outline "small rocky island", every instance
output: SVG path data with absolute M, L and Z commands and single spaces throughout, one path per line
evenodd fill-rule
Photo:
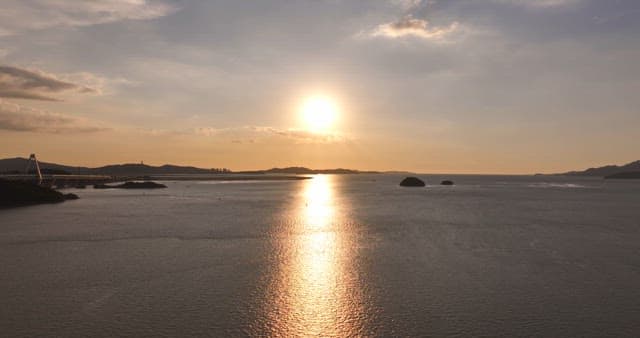
M 450 186 L 454 185 L 454 182 L 450 180 L 443 180 L 441 183 L 441 185 L 445 185 Z
M 65 194 L 50 188 L 41 186 L 30 182 L 20 181 L 13 181 L 0 179 L 0 208 L 6 208 L 32 205 L 50 203 L 58 203 L 70 200 L 78 199 L 77 195 L 69 193 Z
M 400 186 L 405 187 L 423 187 L 426 185 L 425 182 L 420 179 L 416 177 L 407 177 L 400 182 Z
M 129 181 L 122 184 L 117 185 L 113 185 L 99 184 L 94 185 L 94 189 L 150 189 L 167 188 L 166 185 L 150 181 L 139 182 Z

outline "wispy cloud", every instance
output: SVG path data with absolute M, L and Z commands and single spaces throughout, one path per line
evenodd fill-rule
M 239 126 L 237 127 L 218 128 L 212 127 L 202 127 L 182 129 L 137 129 L 141 133 L 157 136 L 166 136 L 170 135 L 177 136 L 189 136 L 214 137 L 234 143 L 238 144 L 245 143 L 256 143 L 264 140 L 276 138 L 291 140 L 297 143 L 336 143 L 345 142 L 350 140 L 348 136 L 342 133 L 337 132 L 323 133 L 315 133 L 299 129 L 291 128 L 286 129 L 267 126 Z
M 114 22 L 124 20 L 142 20 L 162 17 L 174 12 L 177 8 L 167 3 L 157 1 L 141 0 L 103 0 L 81 1 L 51 0 L 4 0 L 0 11 L 0 35 L 13 35 L 24 31 L 44 29 L 59 26 L 86 26 Z
M 371 31 L 370 36 L 374 37 L 395 38 L 401 38 L 411 36 L 437 42 L 444 42 L 449 35 L 457 30 L 460 26 L 458 22 L 454 22 L 446 26 L 433 26 L 426 20 L 415 18 L 410 15 L 408 15 L 395 22 L 386 23 L 378 25 L 375 29 Z
M 27 132 L 58 133 L 83 133 L 103 131 L 110 129 L 106 127 L 83 118 L 26 107 L 13 103 L 0 100 L 0 130 Z
M 336 132 L 330 133 L 313 133 L 308 131 L 292 128 L 285 129 L 267 126 L 240 126 L 242 127 L 222 128 L 216 128 L 204 127 L 196 128 L 192 131 L 197 135 L 210 136 L 226 136 L 232 138 L 233 143 L 253 143 L 265 137 L 280 137 L 289 139 L 304 143 L 330 143 L 343 142 L 348 139 L 345 135 Z
M 97 89 L 85 85 L 81 85 L 73 83 L 60 79 L 54 75 L 45 73 L 38 70 L 33 70 L 9 66 L 0 66 L 0 97 L 37 100 L 54 101 L 58 101 L 61 99 L 55 95 L 67 92 L 86 93 L 98 93 Z
M 545 8 L 566 6 L 571 5 L 575 5 L 579 3 L 584 0 L 492 0 L 492 2 L 496 3 L 525 6 L 535 8 Z
M 347 141 L 349 139 L 343 134 L 335 132 L 323 133 L 315 133 L 304 130 L 296 129 L 285 129 L 267 128 L 264 132 L 269 132 L 274 134 L 280 136 L 296 140 L 300 142 L 307 143 L 335 143 Z
M 405 10 L 410 10 L 421 6 L 425 4 L 428 4 L 428 1 L 422 0 L 391 0 L 391 3 L 400 7 Z

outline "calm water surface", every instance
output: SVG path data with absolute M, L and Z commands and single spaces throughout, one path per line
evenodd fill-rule
M 423 176 L 430 184 L 451 177 L 458 185 L 409 189 L 396 186 L 402 177 L 392 175 L 318 176 L 306 181 L 264 182 L 165 182 L 170 188 L 156 191 L 105 190 L 76 190 L 81 200 L 0 211 L 0 336 L 442 336 L 636 336 L 640 330 L 640 182 L 548 177 L 480 176 Z

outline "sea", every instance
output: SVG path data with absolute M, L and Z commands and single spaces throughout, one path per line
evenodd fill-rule
M 428 185 L 423 188 L 402 188 L 398 184 L 404 176 L 387 174 L 371 175 L 317 175 L 301 181 L 164 181 L 168 188 L 155 190 L 119 190 L 69 189 L 81 199 L 64 203 L 0 210 L 0 336 L 5 337 L 148 337 L 214 336 L 219 337 L 532 337 L 631 337 L 640 335 L 640 180 L 611 180 L 548 176 L 503 176 L 419 175 Z M 443 179 L 454 180 L 455 186 L 440 186 Z

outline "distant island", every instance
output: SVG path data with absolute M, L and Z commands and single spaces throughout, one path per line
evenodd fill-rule
M 115 185 L 97 184 L 94 185 L 94 189 L 156 189 L 167 188 L 166 185 L 150 181 L 138 182 L 133 182 L 129 181 L 122 184 Z
M 573 176 L 598 177 L 617 179 L 631 179 L 640 178 L 640 160 L 620 166 L 616 165 L 610 165 L 599 167 L 591 168 L 581 171 L 572 171 L 554 175 Z
M 304 167 L 288 167 L 284 168 L 274 168 L 265 170 L 251 171 L 242 171 L 236 173 L 243 174 L 377 174 L 380 172 L 372 171 L 363 171 L 348 169 L 339 168 L 335 169 L 311 169 Z
M 208 169 L 189 166 L 180 166 L 167 164 L 160 166 L 152 166 L 141 163 L 137 164 L 123 164 L 109 165 L 95 168 L 83 167 L 77 167 L 53 163 L 39 162 L 43 174 L 52 174 L 99 175 L 122 176 L 130 176 L 185 175 L 210 175 L 225 174 L 256 175 L 271 174 L 278 175 L 282 174 L 295 175 L 330 174 L 369 174 L 380 173 L 373 171 L 363 171 L 339 168 L 335 169 L 312 169 L 304 167 L 297 167 L 275 168 L 263 170 L 245 171 L 234 172 L 226 168 L 214 168 Z M 19 158 L 0 159 L 0 174 L 23 174 L 29 159 L 17 157 Z

